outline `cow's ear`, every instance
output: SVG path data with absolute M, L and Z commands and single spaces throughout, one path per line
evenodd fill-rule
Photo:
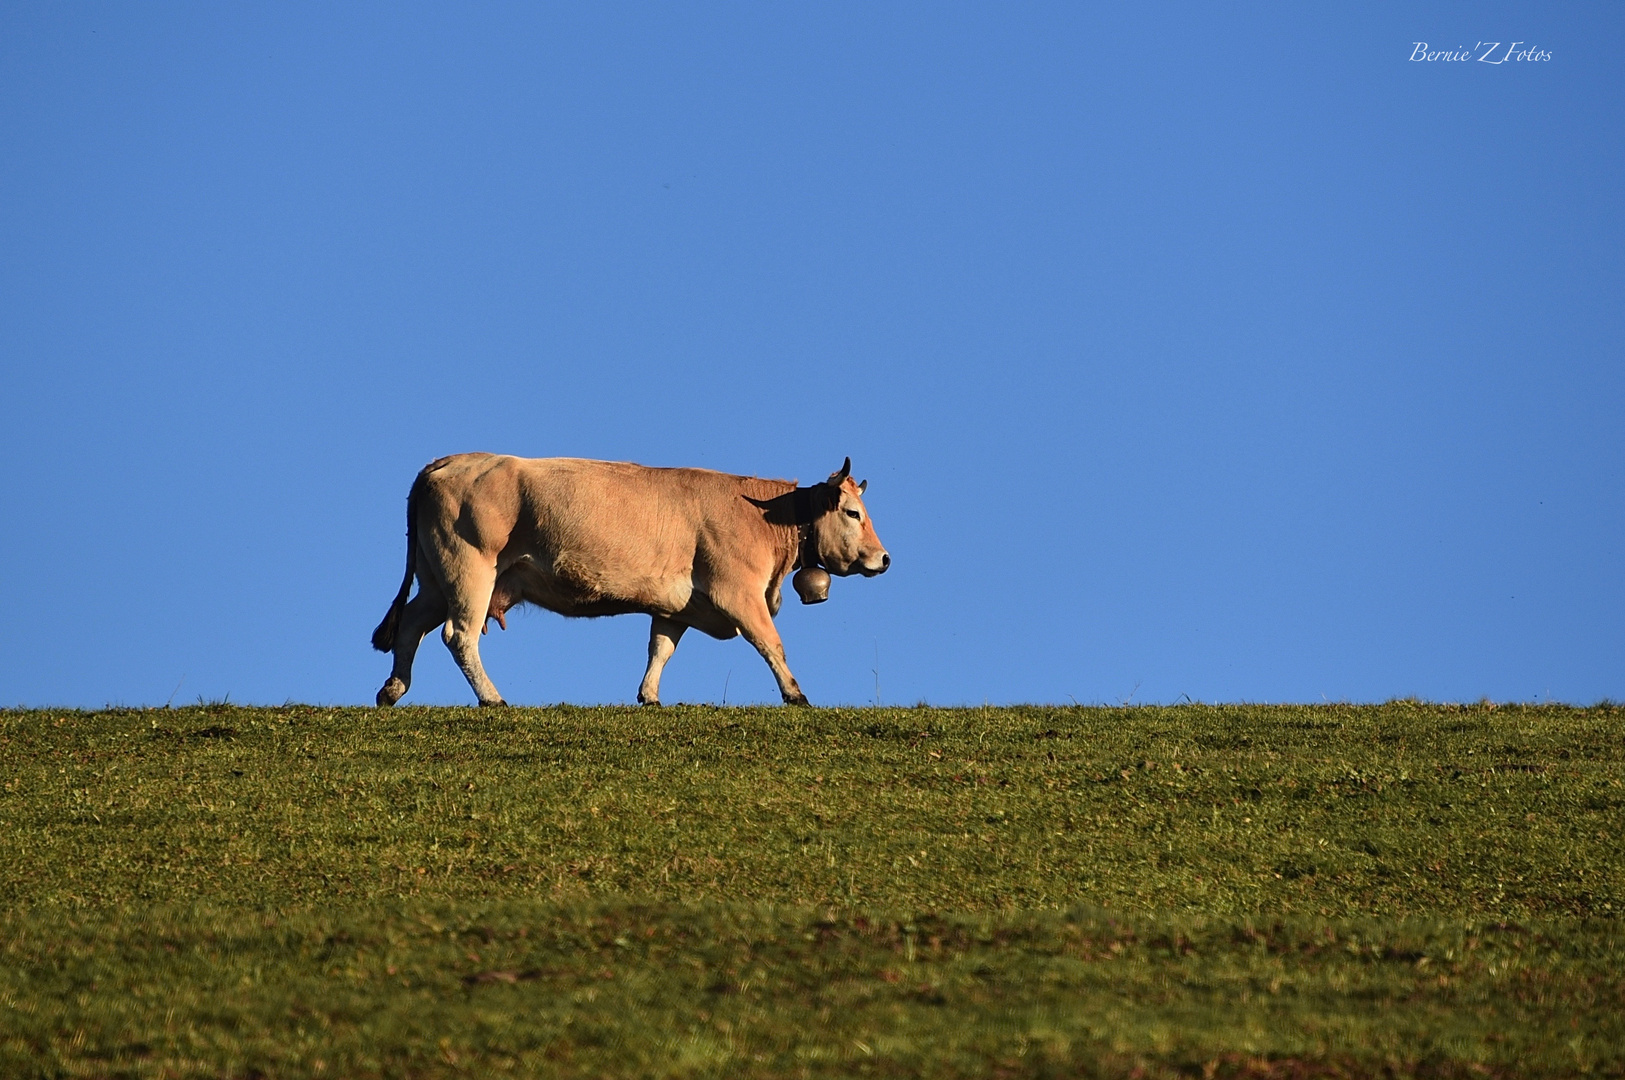
M 867 484 L 867 480 L 865 479 L 858 484 L 858 489 L 861 495 L 866 491 Z

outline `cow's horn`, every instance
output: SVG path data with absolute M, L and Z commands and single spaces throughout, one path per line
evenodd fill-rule
M 837 472 L 830 475 L 828 482 L 833 486 L 839 486 L 850 476 L 850 457 L 847 457 L 841 469 Z
M 858 484 L 858 489 L 861 494 L 866 492 L 867 480 L 865 479 Z

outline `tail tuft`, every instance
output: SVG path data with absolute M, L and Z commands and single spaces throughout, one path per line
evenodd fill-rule
M 372 647 L 377 651 L 387 653 L 392 651 L 396 637 L 402 609 L 400 605 L 392 605 L 383 620 L 374 631 L 371 639 Z

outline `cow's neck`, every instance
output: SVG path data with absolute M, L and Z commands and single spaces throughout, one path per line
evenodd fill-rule
M 763 521 L 780 536 L 789 554 L 790 566 L 807 568 L 819 566 L 816 544 L 813 534 L 813 524 L 821 512 L 819 502 L 814 499 L 814 488 L 802 488 L 787 484 L 788 490 L 780 489 L 777 494 L 766 497 L 759 497 L 747 491 L 744 498 L 763 511 Z M 757 483 L 779 485 L 782 481 L 753 481 Z

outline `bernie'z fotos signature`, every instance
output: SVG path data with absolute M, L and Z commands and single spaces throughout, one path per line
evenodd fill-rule
M 1479 41 L 1471 51 L 1462 46 L 1454 50 L 1444 50 L 1430 51 L 1427 42 L 1413 42 L 1414 48 L 1409 60 L 1417 62 L 1447 61 L 1475 61 L 1493 64 L 1525 61 L 1532 62 L 1552 60 L 1552 53 L 1548 50 L 1532 48 L 1520 48 L 1528 43 L 1520 41 L 1508 43 Z

